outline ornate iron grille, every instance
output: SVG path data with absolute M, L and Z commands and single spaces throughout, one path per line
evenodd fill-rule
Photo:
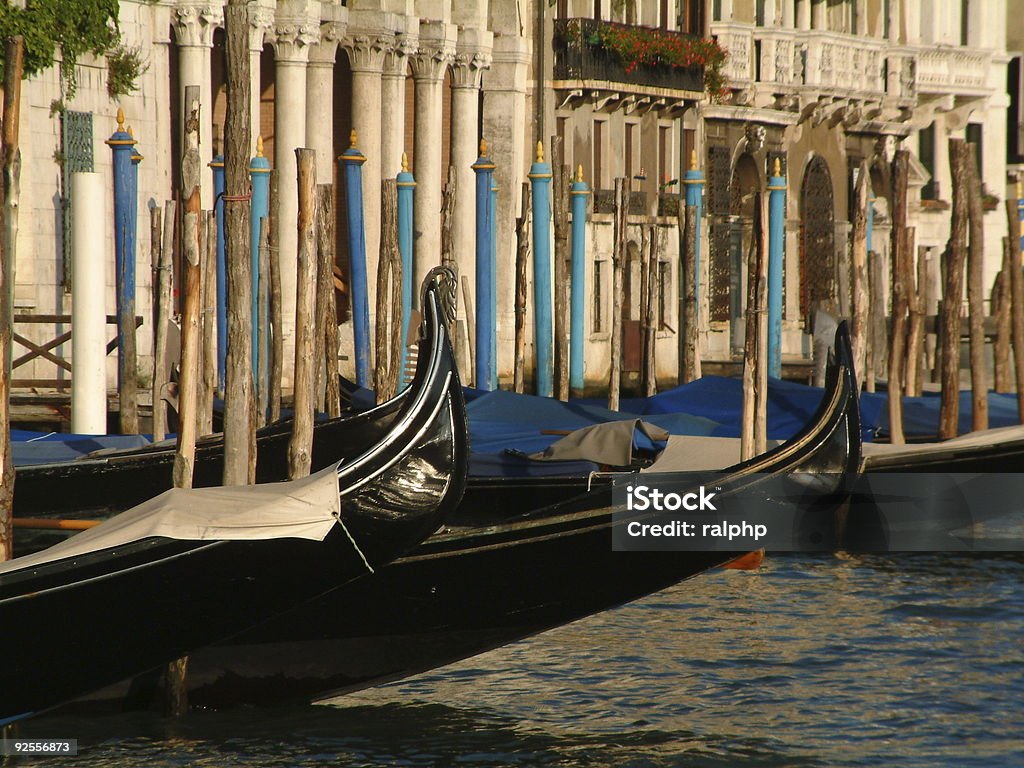
M 730 211 L 730 149 L 724 146 L 710 146 L 708 150 L 707 175 L 707 199 L 710 218 L 709 245 L 709 316 L 712 321 L 730 321 L 730 310 L 731 259 L 730 252 L 730 225 L 728 218 Z
M 70 290 L 72 285 L 71 231 L 72 217 L 71 174 L 75 172 L 94 172 L 93 143 L 93 114 L 89 112 L 79 112 L 66 110 L 61 113 L 62 143 L 61 183 L 62 191 L 63 279 L 65 290 Z
M 832 179 L 826 162 L 821 156 L 815 156 L 809 163 L 804 175 L 801 193 L 802 224 L 801 229 L 800 282 L 801 313 L 808 328 L 813 309 L 818 306 L 832 304 L 835 299 L 835 230 Z

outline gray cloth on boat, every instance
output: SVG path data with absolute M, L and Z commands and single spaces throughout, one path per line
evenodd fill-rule
M 281 538 L 300 538 L 321 542 L 339 520 L 341 508 L 336 464 L 301 480 L 257 485 L 190 489 L 173 489 L 45 550 L 0 564 L 0 574 L 122 545 L 152 537 L 205 541 L 228 540 L 265 540 Z
M 669 433 L 662 428 L 639 419 L 633 419 L 597 424 L 576 430 L 555 442 L 542 452 L 529 454 L 529 458 L 540 461 L 558 461 L 583 460 L 610 466 L 629 466 L 633 459 L 633 433 L 637 429 L 653 441 L 663 441 L 669 439 Z
M 870 467 L 884 468 L 886 458 L 900 459 L 911 457 L 923 459 L 935 458 L 948 454 L 969 454 L 972 449 L 983 450 L 997 444 L 1009 445 L 1024 441 L 1024 425 L 1013 425 L 968 433 L 940 442 L 917 443 L 898 445 L 883 443 L 864 443 L 862 447 L 863 456 L 862 471 Z
M 668 444 L 652 465 L 639 471 L 644 472 L 664 472 L 709 471 L 723 470 L 741 462 L 741 442 L 740 438 L 672 435 L 668 440 Z M 769 450 L 781 444 L 780 440 L 767 440 L 767 446 Z

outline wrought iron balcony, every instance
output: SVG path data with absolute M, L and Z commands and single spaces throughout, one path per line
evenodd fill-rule
M 676 43 L 681 46 L 699 42 L 700 38 L 678 32 L 609 22 L 585 18 L 572 18 L 555 20 L 553 45 L 554 51 L 554 79 L 608 82 L 694 92 L 704 91 L 704 66 L 679 67 L 664 63 L 628 63 L 617 53 L 604 43 L 609 33 L 634 37 L 638 47 L 644 47 L 644 41 L 658 40 Z

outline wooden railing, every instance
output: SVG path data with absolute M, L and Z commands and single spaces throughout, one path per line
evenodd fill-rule
M 32 341 L 15 330 L 12 335 L 14 343 L 24 347 L 27 351 L 12 361 L 12 388 L 45 388 L 63 390 L 70 388 L 72 366 L 69 360 L 53 351 L 72 340 L 71 314 L 38 315 L 34 314 L 16 314 L 13 319 L 15 326 L 48 324 L 69 326 L 68 330 L 47 341 L 38 343 Z M 34 378 L 14 378 L 13 373 L 19 368 L 26 366 L 38 358 L 45 360 L 57 367 L 57 377 L 52 379 Z M 108 355 L 117 348 L 117 340 L 116 336 L 106 344 L 106 351 Z M 111 315 L 106 315 L 106 324 L 116 326 L 117 318 Z M 136 316 L 135 321 L 136 329 L 142 325 L 144 319 L 140 316 Z M 61 377 L 62 372 L 67 373 L 66 377 Z

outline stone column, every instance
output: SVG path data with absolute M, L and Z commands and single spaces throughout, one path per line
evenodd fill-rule
M 184 121 L 189 109 L 184 103 L 185 87 L 196 84 L 200 89 L 200 142 L 199 147 L 201 168 L 206 169 L 213 156 L 212 114 L 213 110 L 211 60 L 214 30 L 224 25 L 223 9 L 218 5 L 199 4 L 175 8 L 171 16 L 172 26 L 178 48 L 180 92 L 178 96 L 179 104 L 179 146 L 184 147 Z M 211 174 L 205 171 L 201 176 L 201 194 L 203 207 L 212 208 L 213 187 Z
M 450 161 L 456 170 L 456 194 L 452 235 L 459 274 L 468 277 L 471 285 L 475 285 L 475 255 L 472 246 L 476 236 L 476 209 L 475 174 L 471 167 L 477 160 L 478 141 L 479 93 L 482 70 L 490 65 L 490 53 L 479 50 L 458 50 L 452 65 L 452 85 L 450 131 Z M 441 169 L 446 174 L 448 169 Z
M 304 147 L 306 142 L 306 72 L 310 47 L 318 41 L 319 24 L 309 20 L 279 21 L 275 43 L 275 122 L 274 167 L 279 171 L 278 219 L 280 223 L 279 252 L 281 275 L 285 386 L 289 388 L 291 367 L 286 363 L 294 357 L 294 333 L 297 259 L 297 232 L 296 225 L 298 209 L 296 148 Z
M 414 303 L 418 295 L 416 287 L 420 285 L 429 269 L 440 263 L 440 213 L 443 181 L 441 163 L 443 88 L 444 77 L 449 63 L 454 53 L 449 37 L 439 30 L 431 29 L 432 35 L 423 35 L 425 24 L 421 28 L 420 47 L 411 60 L 415 86 L 415 104 L 414 173 L 416 180 L 414 223 L 415 228 Z M 449 26 L 436 23 L 430 27 Z
M 258 137 L 262 134 L 261 121 L 261 101 L 262 97 L 261 86 L 261 59 L 267 31 L 273 27 L 273 16 L 269 9 L 254 5 L 249 9 L 250 96 L 251 145 L 251 154 L 256 155 L 256 144 Z
M 498 379 L 511 376 L 514 355 L 515 221 L 520 212 L 521 185 L 524 180 L 528 130 L 526 120 L 527 71 L 531 60 L 530 43 L 527 39 L 504 35 L 495 39 L 490 70 L 484 82 L 483 132 L 488 141 L 490 157 L 496 166 L 495 179 L 498 185 L 498 200 L 495 221 L 497 240 L 496 271 L 497 275 Z
M 417 47 L 417 39 L 406 35 L 402 35 L 397 38 L 394 46 L 385 53 L 382 80 L 382 103 L 387 105 L 387 109 L 383 111 L 381 129 L 381 172 L 384 179 L 393 177 L 401 170 L 402 154 L 409 149 L 405 145 L 405 108 L 406 76 L 410 56 L 414 53 Z
M 823 31 L 828 29 L 828 23 L 827 14 L 828 10 L 825 0 L 812 0 L 811 15 L 812 26 L 815 31 Z
M 798 29 L 803 30 L 811 30 L 811 6 L 812 0 L 796 0 L 796 24 Z
M 334 22 L 320 25 L 320 42 L 309 49 L 309 62 L 306 75 L 307 90 L 306 97 L 306 146 L 316 151 L 316 179 L 318 184 L 333 183 L 335 162 L 333 138 L 335 132 L 334 121 L 334 68 L 339 39 L 337 26 Z
M 362 168 L 362 180 L 367 268 L 367 281 L 370 304 L 371 324 L 376 306 L 376 280 L 380 240 L 381 184 L 382 78 L 385 54 L 394 46 L 394 35 L 384 30 L 351 30 L 343 45 L 349 57 L 352 74 L 352 128 L 358 133 L 359 149 L 366 158 Z

